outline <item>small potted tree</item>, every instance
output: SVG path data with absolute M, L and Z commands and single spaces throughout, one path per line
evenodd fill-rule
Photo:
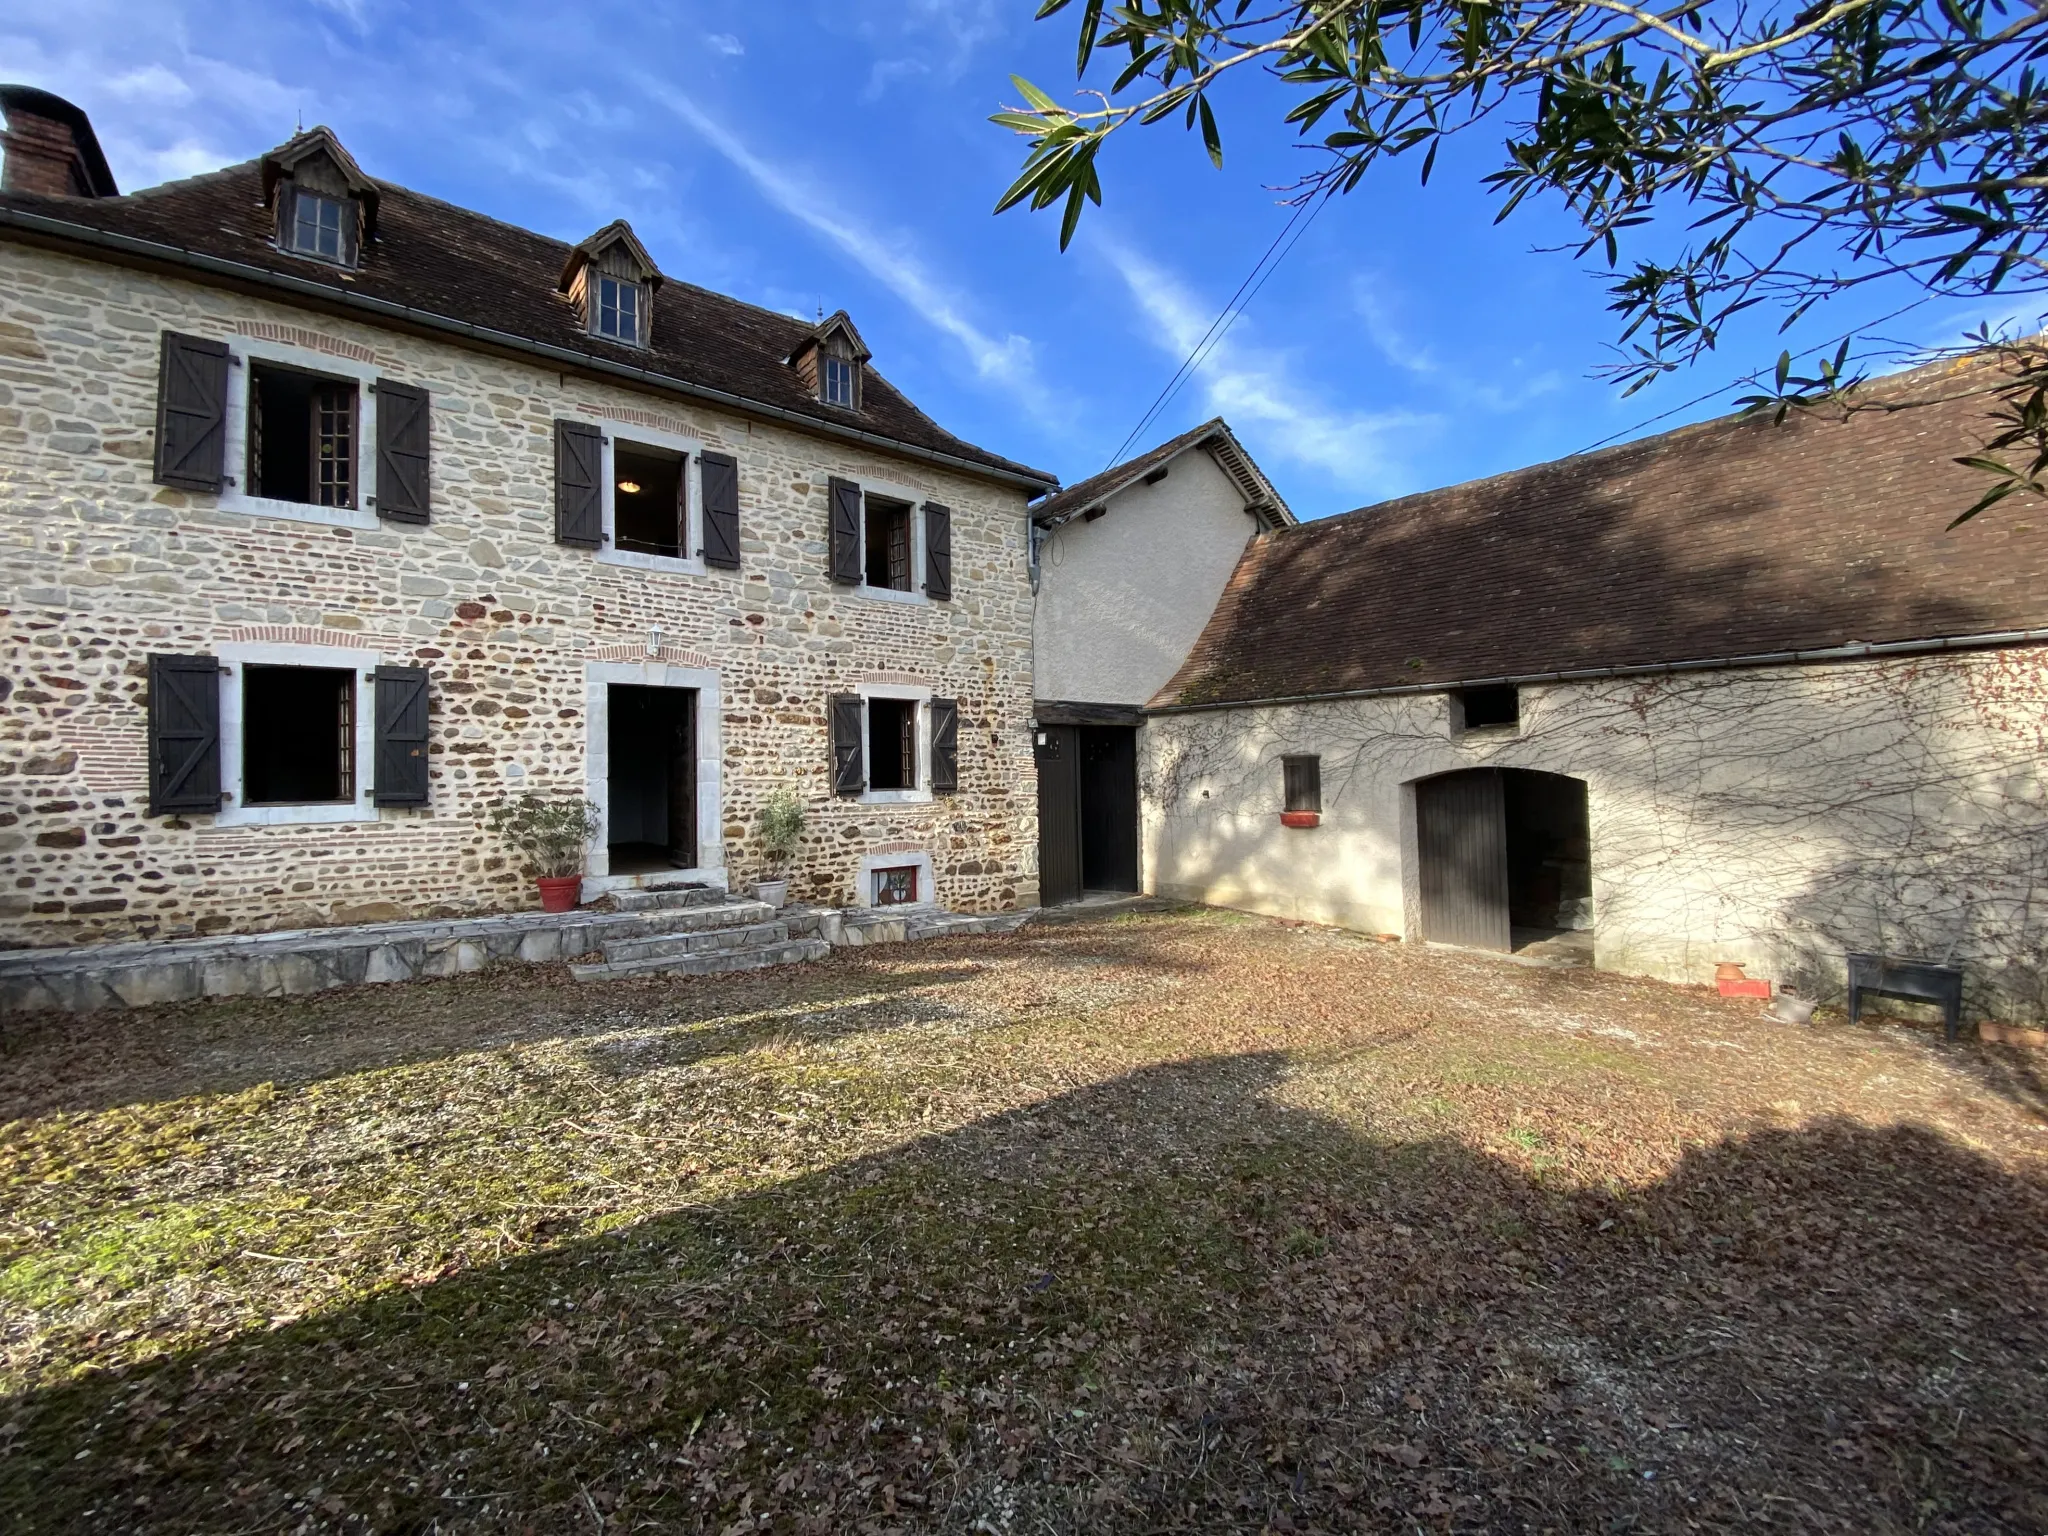
M 601 828 L 601 815 L 596 803 L 580 797 L 551 799 L 528 793 L 515 800 L 502 800 L 489 812 L 489 825 L 524 856 L 538 883 L 543 911 L 554 913 L 571 911 L 578 905 L 588 843 Z
M 780 786 L 767 797 L 759 812 L 762 848 L 772 874 L 770 878 L 757 883 L 756 898 L 778 910 L 787 901 L 788 879 L 780 870 L 799 844 L 805 820 L 803 804 L 790 787 Z

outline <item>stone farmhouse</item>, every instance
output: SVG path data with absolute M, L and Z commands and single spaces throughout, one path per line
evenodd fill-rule
M 1132 584 L 1172 606 L 1183 539 L 1204 571 L 1233 539 L 1240 552 L 1214 603 L 1204 575 L 1154 633 L 1180 656 L 1146 699 L 1134 745 L 1138 827 L 1110 830 L 1081 815 L 1083 842 L 1138 844 L 1145 891 L 1322 923 L 1702 983 L 1725 961 L 1813 996 L 1839 996 L 1848 952 L 1931 959 L 1963 970 L 1967 1011 L 2012 1019 L 2048 1016 L 2048 515 L 2017 499 L 1951 532 L 1946 525 L 1982 488 L 1954 459 L 1981 442 L 1988 365 L 1979 361 L 1884 380 L 1854 413 L 1718 420 L 1607 450 L 1297 525 L 1245 500 L 1233 526 L 1173 443 L 1171 475 L 1143 491 L 1157 457 L 1041 502 L 1088 541 L 1130 518 L 1116 561 L 1041 561 L 1041 659 L 1048 602 L 1075 619 L 1061 656 L 1110 653 L 1119 613 L 1148 613 Z M 1042 829 L 1055 840 L 1073 797 L 1041 748 Z M 1051 892 L 1058 850 L 1042 855 Z
M 623 219 L 570 246 L 371 177 L 325 127 L 220 172 L 120 196 L 84 114 L 39 90 L 0 88 L 7 131 L 0 246 L 0 946 L 54 946 L 507 911 L 532 905 L 532 885 L 484 823 L 487 806 L 523 791 L 587 794 L 603 811 L 585 896 L 678 880 L 737 890 L 766 875 L 756 811 L 773 788 L 790 785 L 809 807 L 803 843 L 787 869 L 798 897 L 845 908 L 905 902 L 984 914 L 1036 905 L 1028 505 L 1054 478 L 954 438 L 891 386 L 846 314 L 812 325 L 664 275 Z

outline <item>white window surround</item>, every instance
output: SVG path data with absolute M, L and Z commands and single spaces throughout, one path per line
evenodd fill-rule
M 224 803 L 213 824 L 219 826 L 326 824 L 377 821 L 380 815 L 371 798 L 375 753 L 375 703 L 374 672 L 384 658 L 360 648 L 258 643 L 226 643 L 214 648 L 222 668 L 220 759 Z M 251 664 L 352 671 L 356 676 L 354 704 L 354 799 L 348 802 L 249 806 L 243 803 L 245 745 L 248 725 L 244 717 L 244 671 Z
M 216 504 L 223 511 L 357 529 L 374 529 L 380 525 L 375 509 L 376 396 L 369 386 L 379 377 L 375 365 L 267 339 L 233 336 L 226 341 L 234 361 L 229 367 L 224 449 L 227 479 Z M 247 493 L 249 404 L 253 362 L 275 362 L 310 373 L 354 380 L 358 384 L 356 462 L 357 506 L 347 509 L 253 496 Z
M 701 557 L 703 534 L 701 464 L 703 440 L 601 417 L 570 416 L 597 428 L 601 434 L 601 498 L 602 539 L 596 556 L 597 562 L 652 571 L 687 574 L 710 574 Z M 616 490 L 615 447 L 617 442 L 679 452 L 687 456 L 682 472 L 687 505 L 682 547 L 689 553 L 677 558 L 619 549 L 616 545 Z
M 897 484 L 862 479 L 858 481 L 863 497 L 860 546 L 860 564 L 864 574 L 866 569 L 866 500 L 871 495 L 908 504 L 911 540 L 911 586 L 909 590 L 877 587 L 864 582 L 846 589 L 872 599 L 921 605 L 931 602 L 923 588 L 926 565 L 926 530 L 923 512 L 925 493 Z
M 906 700 L 916 704 L 913 729 L 915 742 L 915 789 L 865 790 L 858 798 L 858 804 L 918 804 L 931 802 L 934 798 L 930 784 L 929 741 L 931 688 L 923 686 L 875 683 L 859 685 L 856 691 L 863 702 L 863 778 L 873 757 L 866 702 L 872 699 Z
M 586 662 L 586 795 L 599 806 L 602 825 L 589 851 L 583 893 L 586 900 L 608 890 L 695 881 L 726 888 L 722 833 L 722 697 L 720 672 L 712 669 L 687 668 L 652 659 L 642 662 Z M 663 872 L 657 876 L 610 874 L 608 840 L 609 799 L 609 687 L 621 685 L 694 689 L 697 693 L 695 730 L 698 851 L 696 868 Z
M 928 850 L 911 852 L 868 854 L 861 858 L 857 875 L 854 906 L 874 909 L 874 877 L 877 870 L 913 866 L 918 869 L 916 902 L 885 909 L 906 914 L 933 907 L 937 903 L 932 856 Z

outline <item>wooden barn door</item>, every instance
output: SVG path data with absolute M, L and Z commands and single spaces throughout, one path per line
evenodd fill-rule
M 1416 784 L 1418 833 L 1424 938 L 1429 940 L 1505 952 L 1511 949 L 1505 807 L 1502 776 L 1497 769 L 1473 769 L 1422 780 Z
M 1133 892 L 1139 891 L 1138 798 L 1135 740 L 1136 728 L 1127 726 L 1080 727 L 1081 856 L 1082 884 L 1086 890 Z
M 1040 901 L 1045 907 L 1079 900 L 1082 893 L 1082 846 L 1080 811 L 1080 732 L 1075 726 L 1046 725 L 1039 727 L 1036 752 L 1039 834 Z

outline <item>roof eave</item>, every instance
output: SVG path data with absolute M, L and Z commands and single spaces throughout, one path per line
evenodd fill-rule
M 824 436 L 860 443 L 1024 490 L 1035 496 L 1058 488 L 1058 477 L 1023 466 L 1007 470 L 856 427 L 815 418 L 774 405 L 604 357 L 514 335 L 372 296 L 339 290 L 313 280 L 0 205 L 0 234 L 33 243 L 126 259 L 130 264 L 204 275 L 222 284 L 272 294 L 283 292 L 314 307 L 441 337 L 454 336 L 501 353 L 545 360 L 560 368 L 629 381 L 652 391 L 699 400 Z

